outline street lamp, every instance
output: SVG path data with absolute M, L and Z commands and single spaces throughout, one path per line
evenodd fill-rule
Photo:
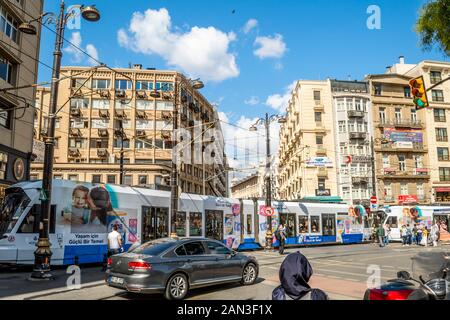
M 65 11 L 65 1 L 61 0 L 59 16 L 56 19 L 56 14 L 52 13 L 44 13 L 38 18 L 21 24 L 17 29 L 26 34 L 33 35 L 37 35 L 37 29 L 31 23 L 36 21 L 43 25 L 52 23 L 56 24 L 56 35 L 53 66 L 53 70 L 51 86 L 51 93 L 49 113 L 49 121 L 47 135 L 45 139 L 44 172 L 44 176 L 42 184 L 41 197 L 42 210 L 40 217 L 40 228 L 36 251 L 34 252 L 35 258 L 33 271 L 31 275 L 31 279 L 47 280 L 52 278 L 50 271 L 50 261 L 52 254 L 48 237 L 49 231 L 49 222 L 51 203 L 51 195 L 53 171 L 53 164 L 55 137 L 55 122 L 59 87 L 59 83 L 65 27 L 68 21 L 76 16 L 73 10 L 66 14 Z M 88 21 L 95 22 L 100 19 L 100 12 L 93 6 L 78 5 L 74 7 L 79 9 L 82 17 Z
M 270 124 L 276 121 L 281 124 L 286 123 L 286 117 L 277 114 L 269 117 L 269 114 L 266 113 L 265 119 L 261 118 L 256 121 L 248 130 L 252 132 L 256 132 L 259 124 L 264 124 L 266 131 L 266 174 L 265 178 L 266 190 L 266 200 L 265 204 L 266 208 L 271 207 L 272 202 L 270 168 Z M 272 223 L 272 217 L 267 215 L 266 242 L 266 250 L 271 250 L 273 245 L 272 240 L 273 236 Z

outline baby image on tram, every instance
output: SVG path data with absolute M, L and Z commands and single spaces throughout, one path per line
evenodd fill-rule
M 94 188 L 90 190 L 87 187 L 79 185 L 73 188 L 71 205 L 65 207 L 62 213 L 62 222 L 71 226 L 71 233 L 107 233 L 107 218 L 109 214 L 113 213 L 113 209 L 111 204 L 109 192 L 104 187 L 100 186 Z

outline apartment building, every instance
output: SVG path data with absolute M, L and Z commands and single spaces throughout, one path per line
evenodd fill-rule
M 173 151 L 172 138 L 173 130 L 172 123 L 175 98 L 179 112 L 178 124 L 184 131 L 179 137 L 177 160 L 179 176 L 179 186 L 183 192 L 221 196 L 228 196 L 227 160 L 224 151 L 224 143 L 216 108 L 209 103 L 206 98 L 193 88 L 189 80 L 177 72 L 148 69 L 143 69 L 141 65 L 136 65 L 132 69 L 89 68 L 85 67 L 62 67 L 56 125 L 56 140 L 54 172 L 55 178 L 89 182 L 118 184 L 120 177 L 120 160 L 123 153 L 124 171 L 123 185 L 142 186 L 157 189 L 169 190 Z M 47 130 L 47 121 L 50 93 L 48 88 L 39 88 L 37 96 L 36 120 L 34 125 L 36 141 L 43 140 Z M 42 179 L 43 164 L 36 161 L 32 166 L 31 179 Z M 176 84 L 179 89 L 175 94 Z
M 389 67 L 386 74 L 371 75 L 367 77 L 371 91 L 375 160 L 376 176 L 378 184 L 377 193 L 381 205 L 410 204 L 427 204 L 431 203 L 430 163 L 429 156 L 428 137 L 433 128 L 427 121 L 426 111 L 416 111 L 411 96 L 409 81 L 412 77 L 396 72 L 401 72 L 410 69 L 411 65 L 405 65 L 403 56 L 397 68 Z
M 237 199 L 252 199 L 256 198 L 257 199 L 262 198 L 262 190 L 263 183 L 261 186 L 261 180 L 258 172 L 249 176 L 237 181 L 233 181 L 231 188 L 231 197 Z
M 34 113 L 33 108 L 35 101 L 35 87 L 2 91 L 2 89 L 30 86 L 37 82 L 39 50 L 41 31 L 39 24 L 36 24 L 37 30 L 37 35 L 29 35 L 21 33 L 18 29 L 20 24 L 29 21 L 29 16 L 38 17 L 43 11 L 43 0 L 1 0 L 0 5 L 0 201 L 4 194 L 4 189 L 12 184 L 29 179 L 29 171 L 32 153 L 33 130 L 32 126 Z
M 281 199 L 290 200 L 304 199 L 309 200 L 340 200 L 337 179 L 335 143 L 335 135 L 332 92 L 329 81 L 303 81 L 298 81 L 288 105 L 286 117 L 287 122 L 280 127 L 279 167 L 278 180 L 279 186 L 279 195 Z
M 334 150 L 337 155 L 336 159 L 337 163 L 336 170 L 337 168 L 338 193 L 347 204 L 361 204 L 366 207 L 370 206 L 369 200 L 372 195 L 373 185 L 373 181 L 372 176 L 373 166 L 371 145 L 373 132 L 372 127 L 372 117 L 370 101 L 370 91 L 367 82 L 330 80 L 330 85 L 332 94 L 333 104 L 335 135 Z

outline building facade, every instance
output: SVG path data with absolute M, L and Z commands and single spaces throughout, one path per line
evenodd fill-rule
M 377 190 L 380 205 L 413 204 L 431 204 L 430 192 L 431 190 L 430 177 L 429 149 L 427 141 L 429 133 L 433 126 L 426 122 L 426 114 L 422 111 L 416 111 L 411 95 L 409 84 L 411 77 L 393 72 L 391 68 L 386 74 L 372 75 L 366 77 L 370 84 L 371 92 L 376 176 L 378 185 Z M 399 68 L 405 70 L 404 65 Z
M 233 182 L 231 189 L 231 197 L 237 199 L 257 199 L 262 198 L 262 191 L 261 189 L 259 173 L 255 173 L 238 181 Z
M 19 25 L 30 20 L 29 16 L 36 17 L 42 15 L 43 5 L 43 0 L 5 0 L 0 2 L 0 200 L 4 195 L 4 189 L 12 184 L 29 179 L 33 139 L 33 118 L 34 114 L 33 107 L 35 103 L 35 87 L 31 87 L 37 82 L 38 63 L 41 31 L 40 25 L 36 23 L 37 35 L 29 35 L 21 33 L 18 29 Z M 2 89 L 6 89 L 27 86 L 27 88 L 2 91 Z
M 331 87 L 329 81 L 298 81 L 288 105 L 285 123 L 280 127 L 279 170 L 278 174 L 279 192 L 280 198 L 285 200 L 312 199 L 331 199 L 338 196 L 338 189 L 336 163 L 334 118 Z
M 158 189 L 170 190 L 170 176 L 173 154 L 173 111 L 175 101 L 178 109 L 178 121 L 181 131 L 177 137 L 178 142 L 176 156 L 179 175 L 179 186 L 183 192 L 221 196 L 228 196 L 227 160 L 224 151 L 224 142 L 216 108 L 209 103 L 191 84 L 183 75 L 175 72 L 150 69 L 143 69 L 141 65 L 135 65 L 134 68 L 126 69 L 90 68 L 86 67 L 62 67 L 56 125 L 56 140 L 54 172 L 55 178 L 89 182 L 119 184 L 120 180 L 120 160 L 123 153 L 124 173 L 123 185 L 142 186 Z M 50 94 L 48 88 L 39 88 L 37 96 L 36 120 L 34 125 L 36 145 L 45 138 Z M 41 180 L 43 167 L 42 161 L 35 161 L 32 166 L 31 178 Z M 42 159 L 42 154 L 36 158 Z
M 371 151 L 373 130 L 372 129 L 372 118 L 369 87 L 366 82 L 330 80 L 333 104 L 335 134 L 334 149 L 337 155 L 336 162 L 338 189 L 338 194 L 347 204 L 363 204 L 366 208 L 370 206 L 369 200 L 372 195 L 373 185 L 373 172 L 372 149 Z

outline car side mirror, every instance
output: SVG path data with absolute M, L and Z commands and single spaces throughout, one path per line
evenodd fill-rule
M 409 272 L 405 271 L 400 271 L 398 272 L 397 273 L 397 277 L 398 279 L 409 280 L 411 279 L 411 276 Z

